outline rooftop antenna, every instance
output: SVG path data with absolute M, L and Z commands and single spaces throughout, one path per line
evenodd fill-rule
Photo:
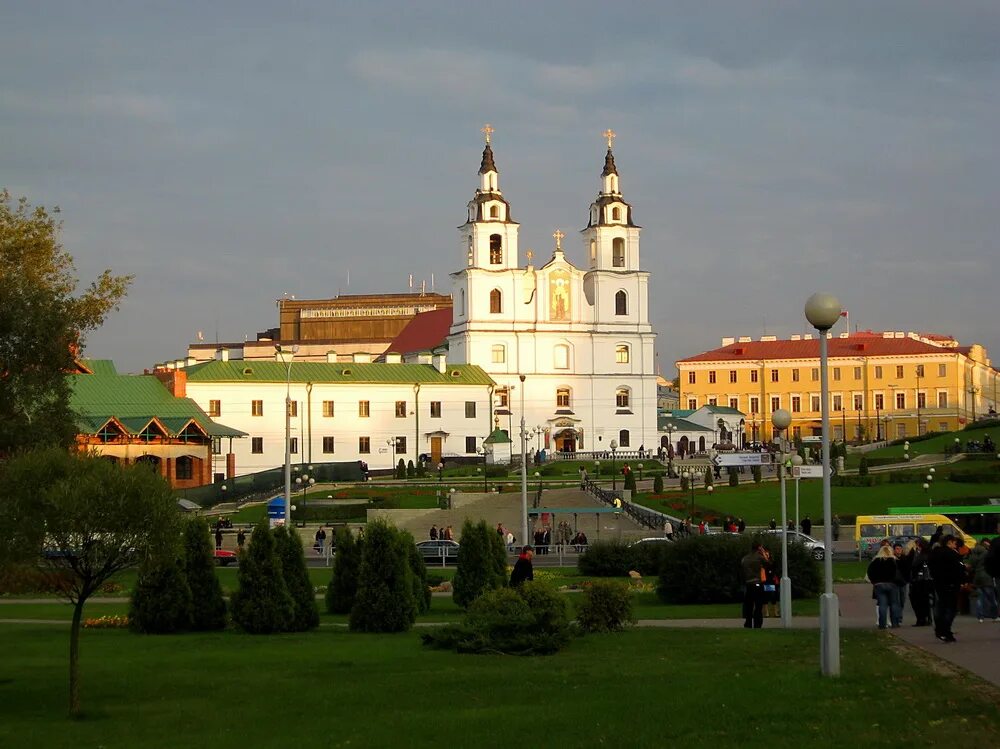
M 409 275 L 409 289 L 412 294 L 413 288 L 413 275 L 411 272 Z
M 431 293 L 435 293 L 435 279 L 433 271 L 431 274 Z
M 426 280 L 422 280 L 421 283 L 421 296 L 424 296 L 426 292 Z

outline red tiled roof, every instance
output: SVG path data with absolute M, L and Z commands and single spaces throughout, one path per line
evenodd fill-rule
M 444 345 L 452 322 L 452 307 L 447 307 L 417 314 L 399 333 L 385 351 L 403 354 L 425 351 Z
M 819 338 L 807 340 L 756 341 L 732 344 L 677 361 L 679 363 L 718 361 L 816 359 L 819 355 Z M 833 338 L 828 340 L 828 357 L 833 358 L 934 354 L 954 354 L 956 350 L 933 345 L 909 338 L 883 338 L 876 334 L 851 335 L 847 338 Z

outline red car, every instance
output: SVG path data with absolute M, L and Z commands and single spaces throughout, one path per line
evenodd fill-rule
M 235 551 L 223 549 L 215 549 L 214 554 L 217 564 L 225 567 L 238 562 L 238 555 Z

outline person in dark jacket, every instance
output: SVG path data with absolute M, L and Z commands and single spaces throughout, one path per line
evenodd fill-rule
M 812 527 L 812 521 L 807 514 L 801 521 L 801 532 L 809 537 L 811 535 Z
M 512 570 L 509 585 L 512 587 L 519 587 L 524 581 L 533 581 L 533 566 L 532 562 L 533 552 L 533 546 L 527 545 L 523 547 L 521 553 Z
M 959 590 L 966 577 L 965 566 L 957 550 L 958 541 L 954 535 L 944 535 L 936 547 L 931 550 L 929 565 L 934 584 L 936 600 L 934 616 L 935 626 L 935 633 L 939 640 L 948 643 L 957 641 L 951 627 L 957 612 Z
M 872 598 L 877 601 L 878 609 L 878 629 L 887 629 L 887 613 L 894 627 L 898 626 L 897 622 L 901 617 L 897 588 L 895 582 L 897 574 L 897 563 L 890 546 L 883 546 L 878 551 L 875 557 L 868 566 L 867 576 L 873 587 Z
M 893 622 L 893 626 L 900 626 L 905 608 L 907 589 L 910 582 L 910 565 L 913 558 L 904 553 L 904 546 L 900 543 L 893 544 L 893 554 L 897 562 L 895 583 L 897 590 L 899 620 Z
M 755 541 L 750 552 L 741 559 L 741 573 L 745 588 L 744 592 L 743 613 L 745 628 L 761 628 L 763 623 L 763 613 L 764 597 L 763 588 L 766 575 L 764 568 L 764 559 L 762 553 L 762 545 Z
M 918 537 L 911 552 L 909 598 L 916 620 L 914 626 L 929 626 L 931 622 L 931 616 L 934 587 L 929 565 L 929 546 L 926 540 Z

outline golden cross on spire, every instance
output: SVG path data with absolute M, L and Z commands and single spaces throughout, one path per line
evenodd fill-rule
M 481 130 L 485 137 L 485 143 L 488 145 L 491 141 L 491 136 L 495 129 L 487 122 Z
M 529 247 L 526 252 L 527 260 L 529 265 L 530 265 L 533 257 L 533 252 Z
M 611 129 L 607 129 L 603 134 L 603 135 L 607 140 L 609 150 L 612 148 L 613 142 L 617 134 Z
M 561 241 L 566 235 L 558 229 L 552 235 L 556 241 L 556 249 L 561 251 Z

